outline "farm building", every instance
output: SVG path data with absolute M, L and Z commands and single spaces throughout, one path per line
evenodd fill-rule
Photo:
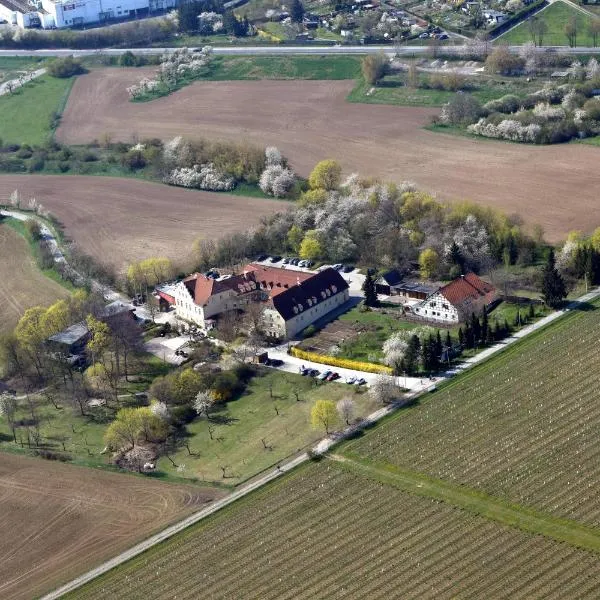
M 436 291 L 435 287 L 418 282 L 404 280 L 402 274 L 397 270 L 393 269 L 381 275 L 375 282 L 376 291 L 379 294 L 398 297 L 399 300 L 407 302 L 418 300 L 423 300 L 429 295 Z
M 176 0 L 39 0 L 35 3 L 24 0 L 0 0 L 0 16 L 6 19 L 8 23 L 22 27 L 60 28 L 90 24 L 143 16 L 175 7 Z
M 47 346 L 53 351 L 65 355 L 77 355 L 83 352 L 86 344 L 90 337 L 90 332 L 85 322 L 80 322 L 66 328 L 58 333 L 51 336 L 46 340 Z
M 413 307 L 413 313 L 428 320 L 440 322 L 456 323 L 462 321 L 473 313 L 478 314 L 491 305 L 497 298 L 496 288 L 473 273 L 468 273 L 441 287 L 421 302 Z
M 338 272 L 330 268 L 316 274 L 252 264 L 245 266 L 243 273 L 214 279 L 198 273 L 189 276 L 172 288 L 176 316 L 204 327 L 210 319 L 231 311 L 242 311 L 251 303 L 260 303 L 263 309 L 263 326 L 268 336 L 279 339 L 290 338 L 345 302 L 349 299 L 348 285 Z M 160 296 L 165 300 L 172 295 Z

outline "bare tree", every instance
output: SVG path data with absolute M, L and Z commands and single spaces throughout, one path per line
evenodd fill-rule
M 347 397 L 338 400 L 336 407 L 341 419 L 345 421 L 346 425 L 350 425 L 350 421 L 353 419 L 355 407 L 353 400 Z
M 8 393 L 5 392 L 0 395 L 0 413 L 7 421 L 13 435 L 14 442 L 17 442 L 15 430 L 16 430 L 15 421 L 15 416 L 17 408 L 17 401 L 15 397 Z

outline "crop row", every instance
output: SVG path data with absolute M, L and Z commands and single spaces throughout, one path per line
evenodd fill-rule
M 596 525 L 600 525 L 600 496 L 592 494 L 600 485 L 600 467 L 598 437 L 600 429 L 600 405 L 596 396 L 600 383 L 600 309 L 575 315 L 511 349 L 429 397 L 421 404 L 409 409 L 350 445 L 353 452 L 477 488 L 519 503 L 529 503 L 543 510 Z
M 214 599 L 239 597 L 284 600 L 316 598 L 448 598 L 457 596 L 496 598 L 561 598 L 575 577 L 600 586 L 600 561 L 593 555 L 547 539 L 507 528 L 432 500 L 413 495 L 342 470 L 333 464 L 312 464 L 278 483 L 233 505 L 229 509 L 77 591 L 72 597 L 88 599 L 125 596 L 133 600 L 172 597 L 180 599 L 207 597 Z M 594 596 L 590 586 L 588 597 Z

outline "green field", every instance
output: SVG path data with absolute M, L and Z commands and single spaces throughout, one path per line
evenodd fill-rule
M 253 379 L 241 396 L 211 412 L 211 432 L 205 419 L 197 418 L 187 425 L 183 438 L 189 446 L 191 454 L 183 444 L 168 454 L 177 467 L 164 456 L 158 460 L 157 475 L 193 481 L 214 481 L 228 485 L 234 485 L 300 451 L 324 436 L 324 430 L 314 430 L 310 423 L 310 411 L 315 400 L 324 398 L 334 400 L 347 396 L 354 400 L 357 418 L 370 413 L 378 408 L 365 390 L 343 384 L 317 382 L 313 379 L 290 373 L 268 370 Z M 74 462 L 90 466 L 105 467 L 111 464 L 110 453 L 102 453 L 105 446 L 103 437 L 108 425 L 114 418 L 116 407 L 86 407 L 82 416 L 78 405 L 73 405 L 68 398 L 57 398 L 60 409 L 55 408 L 43 394 L 30 397 L 31 404 L 25 399 L 21 400 L 17 418 L 25 424 L 17 429 L 17 444 L 14 443 L 9 427 L 4 420 L 0 420 L 0 450 L 29 452 L 27 423 L 33 410 L 40 422 L 41 449 L 65 454 Z M 134 383 L 121 382 L 121 406 L 130 406 L 134 399 L 127 395 L 147 388 L 152 380 L 164 367 L 158 359 L 142 354 L 132 370 Z M 225 478 L 220 467 L 226 467 Z
M 33 71 L 40 68 L 45 59 L 38 57 L 0 57 L 0 83 L 2 83 L 9 80 L 18 78 L 21 73 L 26 72 Z
M 360 64 L 361 58 L 356 56 L 337 56 L 333 57 L 321 55 L 323 56 L 282 56 L 262 57 L 258 56 L 246 57 L 215 57 L 211 66 L 210 74 L 204 79 L 215 80 L 275 79 L 295 79 L 332 80 L 354 79 L 360 75 Z
M 51 119 L 53 113 L 60 113 L 63 109 L 75 78 L 61 79 L 44 75 L 26 84 L 23 88 L 19 88 L 11 94 L 0 96 L 0 137 L 5 144 L 10 143 L 40 145 L 47 141 L 53 133 Z
M 600 481 L 597 440 L 600 423 L 600 408 L 596 396 L 599 381 L 597 343 L 600 332 L 600 311 L 597 304 L 585 311 L 575 311 L 548 330 L 530 337 L 424 399 L 420 405 L 399 414 L 377 430 L 350 444 L 349 449 L 352 453 L 403 468 L 409 468 L 446 481 L 474 488 L 484 493 L 555 515 L 595 526 L 600 526 L 600 500 L 597 491 Z
M 202 481 L 222 481 L 228 484 L 236 484 L 302 450 L 324 436 L 324 431 L 312 429 L 310 423 L 310 410 L 317 399 L 337 400 L 346 396 L 352 397 L 356 407 L 356 416 L 364 416 L 378 408 L 364 390 L 344 384 L 318 382 L 311 378 L 290 373 L 268 370 L 263 375 L 253 378 L 247 390 L 237 399 L 228 403 L 218 411 L 211 413 L 214 439 L 211 439 L 206 419 L 197 419 L 186 427 L 189 435 L 187 440 L 194 455 L 190 455 L 185 447 L 171 457 L 178 466 L 185 465 L 185 469 L 177 470 L 165 456 L 159 460 L 158 467 L 161 471 Z M 221 466 L 226 466 L 226 479 L 223 478 Z
M 437 89 L 431 89 L 424 87 L 415 88 L 404 85 L 407 77 L 403 74 L 387 75 L 375 88 L 369 85 L 361 78 L 348 96 L 348 101 L 353 102 L 375 104 L 389 104 L 403 106 L 417 106 L 440 107 L 455 96 L 455 92 Z M 469 78 L 469 87 L 467 91 L 479 100 L 482 104 L 507 94 L 522 96 L 539 88 L 539 81 L 536 88 L 532 82 L 528 82 L 523 78 L 510 78 L 498 76 L 479 75 Z M 427 75 L 421 74 L 421 81 L 425 83 L 428 79 Z
M 593 17 L 582 12 L 562 2 L 558 1 L 552 4 L 545 9 L 537 13 L 536 17 L 546 23 L 547 31 L 543 38 L 543 45 L 548 46 L 569 46 L 569 41 L 565 33 L 565 26 L 573 16 L 577 18 L 577 46 L 593 46 L 593 40 L 589 33 L 589 25 Z M 511 44 L 521 44 L 532 41 L 531 33 L 529 32 L 527 20 L 516 27 L 499 37 L 497 40 Z
M 539 535 L 531 535 L 437 500 L 410 493 L 329 461 L 305 466 L 286 478 L 242 500 L 222 512 L 107 574 L 66 597 L 86 600 L 115 597 L 149 600 L 168 598 L 189 599 L 203 597 L 214 599 L 238 598 L 267 600 L 294 599 L 353 599 L 545 598 L 594 598 L 600 583 L 600 562 L 595 555 Z

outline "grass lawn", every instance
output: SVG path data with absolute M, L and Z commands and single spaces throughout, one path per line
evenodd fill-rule
M 214 80 L 296 79 L 328 80 L 355 79 L 360 73 L 360 57 L 352 56 L 339 56 L 331 57 L 322 55 L 316 56 L 224 57 L 218 56 L 214 58 L 209 75 L 203 79 Z
M 317 399 L 337 400 L 348 395 L 355 401 L 357 417 L 368 414 L 377 408 L 365 390 L 339 383 L 323 383 L 300 375 L 267 369 L 263 374 L 254 378 L 239 399 L 230 402 L 219 410 L 211 413 L 211 423 L 214 428 L 211 440 L 208 421 L 200 417 L 187 426 L 189 435 L 187 439 L 193 456 L 183 446 L 177 453 L 170 455 L 178 469 L 165 456 L 158 461 L 158 469 L 167 473 L 203 481 L 217 481 L 232 484 L 237 484 L 259 472 L 302 450 L 324 436 L 325 431 L 312 429 L 310 422 L 310 410 Z M 225 479 L 221 467 L 226 467 Z M 293 392 L 298 392 L 298 402 Z
M 589 25 L 593 17 L 587 15 L 563 2 L 558 1 L 552 4 L 548 8 L 536 13 L 536 17 L 546 23 L 547 31 L 543 39 L 544 45 L 563 46 L 568 46 L 569 42 L 564 30 L 566 25 L 572 17 L 576 17 L 578 29 L 577 46 L 593 46 L 593 41 L 589 33 Z M 522 44 L 531 41 L 531 35 L 528 29 L 527 21 L 523 21 L 518 26 L 499 37 L 497 40 L 511 44 Z
M 435 107 L 444 105 L 454 96 L 456 92 L 434 89 L 407 87 L 404 83 L 406 78 L 404 74 L 396 74 L 387 76 L 375 87 L 368 84 L 361 78 L 347 97 L 348 101 L 361 103 Z M 526 82 L 525 78 L 478 75 L 469 79 L 470 86 L 469 93 L 478 99 L 482 104 L 507 94 L 522 96 L 541 87 L 540 83 Z M 425 82 L 429 77 L 421 73 L 421 81 Z
M 12 94 L 0 96 L 0 137 L 5 144 L 10 143 L 37 145 L 42 144 L 48 140 L 52 134 L 51 117 L 53 113 L 60 113 L 63 109 L 75 78 L 61 79 L 44 75 L 26 84 L 23 88 L 19 88 Z
M 34 430 L 32 410 L 39 422 L 39 429 L 42 441 L 39 448 L 68 456 L 71 462 L 94 467 L 108 467 L 110 463 L 110 453 L 102 454 L 105 445 L 103 438 L 107 426 L 114 419 L 115 409 L 102 406 L 85 408 L 82 416 L 79 405 L 70 403 L 70 398 L 63 398 L 55 393 L 58 410 L 44 394 L 35 394 L 19 400 L 16 418 L 20 423 L 16 431 L 17 443 L 15 444 L 10 430 L 5 419 L 0 419 L 0 450 L 15 452 L 30 452 L 27 442 L 28 430 L 31 436 Z M 120 391 L 120 408 L 128 406 L 133 400 L 133 393 L 147 389 L 153 379 L 160 375 L 164 375 L 169 369 L 164 363 L 152 355 L 140 354 L 132 363 L 130 383 L 123 380 Z
M 0 83 L 17 78 L 23 71 L 32 71 L 42 67 L 45 59 L 40 57 L 34 57 L 21 56 L 17 57 L 0 57 Z

